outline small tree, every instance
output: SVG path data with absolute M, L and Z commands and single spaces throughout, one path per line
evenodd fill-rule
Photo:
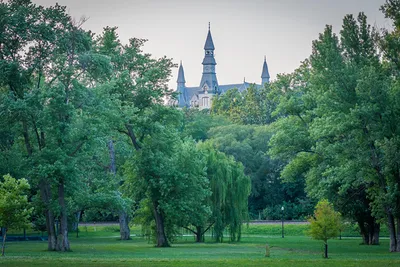
M 310 230 L 308 231 L 308 235 L 317 240 L 322 240 L 324 243 L 324 258 L 328 258 L 328 245 L 327 240 L 338 236 L 340 231 L 341 224 L 340 213 L 335 211 L 331 203 L 330 203 L 325 199 L 318 202 L 314 212 L 314 216 L 309 218 L 308 220 L 310 223 Z
M 26 179 L 21 179 L 17 180 L 9 175 L 3 175 L 4 181 L 0 182 L 0 224 L 4 230 L 2 244 L 2 256 L 6 255 L 5 254 L 5 247 L 7 228 L 19 229 L 24 227 L 28 224 L 30 215 L 32 211 L 32 208 L 28 208 L 28 203 L 27 196 L 25 193 L 30 187 Z

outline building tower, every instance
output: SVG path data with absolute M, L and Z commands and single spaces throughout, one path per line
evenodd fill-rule
M 269 83 L 270 77 L 267 64 L 265 55 L 264 57 L 264 61 L 262 71 L 261 77 L 262 79 L 261 85 L 264 86 L 265 83 Z
M 185 83 L 186 83 L 184 75 L 184 71 L 182 63 L 182 61 L 181 60 L 178 72 L 177 85 L 177 92 L 179 93 L 178 100 L 178 107 L 183 107 L 188 104 L 187 103 L 188 99 L 187 98 L 187 93 L 185 89 Z
M 200 89 L 202 93 L 215 94 L 219 94 L 219 88 L 215 70 L 216 62 L 214 56 L 214 52 L 215 48 L 213 42 L 210 30 L 210 22 L 209 24 L 208 35 L 204 46 L 205 54 L 202 64 L 203 66 L 203 71 L 201 80 L 200 85 Z

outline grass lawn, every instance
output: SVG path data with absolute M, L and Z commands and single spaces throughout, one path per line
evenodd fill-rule
M 46 252 L 47 242 L 32 241 L 22 242 L 8 242 L 6 250 L 6 257 L 0 259 L 0 266 L 67 266 L 71 267 L 80 266 L 181 266 L 277 266 L 364 266 L 400 266 L 400 254 L 388 252 L 389 240 L 383 239 L 380 246 L 367 246 L 359 245 L 361 239 L 355 238 L 345 238 L 341 240 L 330 240 L 329 245 L 329 259 L 322 259 L 322 243 L 303 236 L 293 236 L 287 235 L 282 239 L 280 235 L 268 235 L 259 231 L 251 231 L 243 237 L 241 243 L 214 243 L 210 241 L 202 244 L 193 243 L 193 237 L 186 237 L 180 238 L 169 248 L 156 248 L 144 238 L 134 237 L 128 241 L 117 240 L 119 234 L 111 228 L 97 227 L 96 232 L 91 227 L 87 232 L 83 230 L 78 239 L 71 233 L 70 240 L 73 251 L 68 253 Z M 264 257 L 266 242 L 271 248 L 269 258 Z M 139 229 L 133 229 L 133 233 L 138 233 Z

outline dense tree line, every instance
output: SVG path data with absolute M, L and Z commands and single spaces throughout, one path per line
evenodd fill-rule
M 130 239 L 129 223 L 134 213 L 138 220 L 146 218 L 156 239 L 157 246 L 169 246 L 178 226 L 200 229 L 199 241 L 203 241 L 204 230 L 213 226 L 217 234 L 216 241 L 222 241 L 224 229 L 229 226 L 231 240 L 239 240 L 242 222 L 247 218 L 248 177 L 243 173 L 243 167 L 231 158 L 218 153 L 222 163 L 213 174 L 215 150 L 204 148 L 182 133 L 184 119 L 182 111 L 164 105 L 164 100 L 172 94 L 167 86 L 173 64 L 171 59 L 164 57 L 156 59 L 141 50 L 146 40 L 131 38 L 127 44 L 122 44 L 117 33 L 117 28 L 107 27 L 98 36 L 81 28 L 84 21 L 75 21 L 66 11 L 66 7 L 57 5 L 46 8 L 34 4 L 27 0 L 0 2 L 0 173 L 9 174 L 19 179 L 26 178 L 31 186 L 29 198 L 35 208 L 32 216 L 34 227 L 47 231 L 49 250 L 68 251 L 70 247 L 67 232 L 77 227 L 82 216 L 93 211 L 103 212 L 120 218 L 121 239 Z
M 390 251 L 400 251 L 400 199 L 399 122 L 400 115 L 399 64 L 400 1 L 388 0 L 381 8 L 385 16 L 393 21 L 393 30 L 375 29 L 368 24 L 365 14 L 361 13 L 356 17 L 349 15 L 345 16 L 339 36 L 334 33 L 332 27 L 328 25 L 312 44 L 312 53 L 293 74 L 279 75 L 276 81 L 259 90 L 253 88 L 242 94 L 234 90 L 218 98 L 214 103 L 212 111 L 217 114 L 222 114 L 240 124 L 270 124 L 272 134 L 269 140 L 268 155 L 281 164 L 280 177 L 284 182 L 303 184 L 309 198 L 316 200 L 327 197 L 343 215 L 358 224 L 365 244 L 379 244 L 380 223 L 386 222 L 390 235 Z
M 33 207 L 32 220 L 34 226 L 47 232 L 49 250 L 70 251 L 68 231 L 77 228 L 81 217 L 92 212 L 103 212 L 119 218 L 121 239 L 130 239 L 129 224 L 132 218 L 153 235 L 157 246 L 169 246 L 181 226 L 192 232 L 198 242 L 204 241 L 204 234 L 211 228 L 216 241 L 222 242 L 227 228 L 231 242 L 240 240 L 242 224 L 251 216 L 276 219 L 281 217 L 280 208 L 284 204 L 286 219 L 304 218 L 312 213 L 313 206 L 318 200 L 327 199 L 348 219 L 357 223 L 365 244 L 379 244 L 380 224 L 387 223 L 390 235 L 390 251 L 400 251 L 400 123 L 400 60 L 400 0 L 388 0 L 381 8 L 386 17 L 393 21 L 393 30 L 378 30 L 370 26 L 364 14 L 345 16 L 339 36 L 328 26 L 312 44 L 312 53 L 294 73 L 278 75 L 277 80 L 260 88 L 253 86 L 242 93 L 235 89 L 215 98 L 211 111 L 181 110 L 164 105 L 165 99 L 177 96 L 166 87 L 173 65 L 171 58 L 164 57 L 156 59 L 141 50 L 146 40 L 133 38 L 126 44 L 121 44 L 115 27 L 106 27 L 98 36 L 81 28 L 84 20 L 77 22 L 68 15 L 65 7 L 57 5 L 46 8 L 33 4 L 28 0 L 13 0 L 0 4 L 0 176 L 8 174 L 30 184 L 29 199 Z

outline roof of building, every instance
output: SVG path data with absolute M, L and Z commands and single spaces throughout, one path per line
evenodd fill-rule
M 204 48 L 204 50 L 215 50 L 215 49 L 212 38 L 211 34 L 210 29 L 209 29 L 207 37 Z
M 180 62 L 179 71 L 178 69 L 178 74 L 177 83 L 185 83 L 184 71 L 183 69 L 182 62 Z
M 266 59 L 266 57 L 264 57 L 264 61 L 263 66 L 261 78 L 270 78 L 270 77 L 267 64 Z

